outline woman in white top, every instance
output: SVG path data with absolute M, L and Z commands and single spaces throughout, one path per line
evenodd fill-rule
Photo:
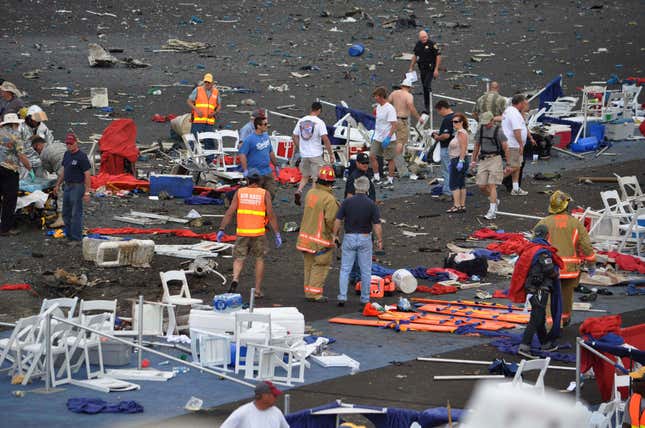
M 452 119 L 453 127 L 455 131 L 454 137 L 450 142 L 448 146 L 448 154 L 450 159 L 449 178 L 450 187 L 453 197 L 453 206 L 445 212 L 452 213 L 462 213 L 466 211 L 465 201 L 466 197 L 465 179 L 468 168 L 467 152 L 468 140 L 468 122 L 463 113 L 456 113 Z

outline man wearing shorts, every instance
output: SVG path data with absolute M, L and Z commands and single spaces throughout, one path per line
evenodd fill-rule
M 472 166 L 478 162 L 476 179 L 476 183 L 481 191 L 488 196 L 490 204 L 489 210 L 484 216 L 487 220 L 492 220 L 496 218 L 496 214 L 499 202 L 497 195 L 497 185 L 502 183 L 504 172 L 502 161 L 502 152 L 507 160 L 510 156 L 506 137 L 503 132 L 500 125 L 494 125 L 493 119 L 494 119 L 493 113 L 487 111 L 482 114 L 480 118 L 480 126 L 475 136 L 475 140 L 472 158 Z
M 264 271 L 264 257 L 268 251 L 266 235 L 266 222 L 270 224 L 275 236 L 275 244 L 278 249 L 282 244 L 277 218 L 273 210 L 270 195 L 268 191 L 260 187 L 262 177 L 257 169 L 253 168 L 248 171 L 248 186 L 238 189 L 231 203 L 222 220 L 217 236 L 217 241 L 221 242 L 225 233 L 225 229 L 232 219 L 234 212 L 236 216 L 236 233 L 237 237 L 233 253 L 234 258 L 233 269 L 233 276 L 229 292 L 233 292 L 237 287 L 245 259 L 249 255 L 255 258 L 255 298 L 265 297 L 261 288 Z
M 373 140 L 370 149 L 370 159 L 374 175 L 375 182 L 380 182 L 380 176 L 378 166 L 377 157 L 381 155 L 388 164 L 388 184 L 392 186 L 395 172 L 395 164 L 394 160 L 397 154 L 396 145 L 390 143 L 396 140 L 395 132 L 397 128 L 397 116 L 395 108 L 387 101 L 388 95 L 386 88 L 382 87 L 377 87 L 372 94 L 377 103 L 375 119 L 375 127 Z
M 298 189 L 294 197 L 296 205 L 300 205 L 303 190 L 310 178 L 316 181 L 321 166 L 325 163 L 323 159 L 323 144 L 328 153 L 330 162 L 334 161 L 333 153 L 330 141 L 327 135 L 327 129 L 323 120 L 319 118 L 322 111 L 322 105 L 319 101 L 311 104 L 311 110 L 310 114 L 300 119 L 293 130 L 293 141 L 295 145 L 295 149 L 299 150 L 300 158 L 300 169 L 302 176 Z
M 520 170 L 523 162 L 523 156 L 524 146 L 529 132 L 522 113 L 528 109 L 528 101 L 524 95 L 518 94 L 513 96 L 511 101 L 512 105 L 506 108 L 502 116 L 502 131 L 507 138 L 509 150 L 509 156 L 506 158 L 507 164 L 511 169 L 510 174 L 512 178 L 512 188 L 511 195 L 516 196 L 524 196 L 529 193 L 519 187 Z

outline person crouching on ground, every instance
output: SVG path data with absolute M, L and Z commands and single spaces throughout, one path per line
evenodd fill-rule
M 450 176 L 449 181 L 450 187 L 453 197 L 453 206 L 445 212 L 452 213 L 462 213 L 466 211 L 466 189 L 465 183 L 466 173 L 468 169 L 467 153 L 468 139 L 468 123 L 466 117 L 461 113 L 456 113 L 452 120 L 455 131 L 455 135 L 448 145 L 448 154 L 450 158 Z
M 233 253 L 234 258 L 233 269 L 233 276 L 229 292 L 234 292 L 238 285 L 240 275 L 244 265 L 245 258 L 249 255 L 255 258 L 255 298 L 263 298 L 264 294 L 261 289 L 264 272 L 264 256 L 268 253 L 266 234 L 267 220 L 275 234 L 275 242 L 276 248 L 280 248 L 282 241 L 278 226 L 278 221 L 272 207 L 271 198 L 268 191 L 260 187 L 262 177 L 257 169 L 253 168 L 247 173 L 248 186 L 238 189 L 234 196 L 232 201 L 223 218 L 217 236 L 217 241 L 221 242 L 224 236 L 226 228 L 235 213 L 237 226 L 236 233 L 237 237 Z
M 338 203 L 333 194 L 332 188 L 335 181 L 335 174 L 333 168 L 328 165 L 324 165 L 319 172 L 317 181 L 313 188 L 308 191 L 305 198 L 304 211 L 300 227 L 300 231 L 297 241 L 296 248 L 303 253 L 304 265 L 304 290 L 306 301 L 324 303 L 328 301 L 327 297 L 323 295 L 325 281 L 332 263 L 334 251 L 333 232 L 333 227 L 338 209 Z
M 357 258 L 361 275 L 361 304 L 369 303 L 372 260 L 372 229 L 375 233 L 377 246 L 380 251 L 383 247 L 382 229 L 379 210 L 376 204 L 367 195 L 370 188 L 370 180 L 363 175 L 354 181 L 355 195 L 344 200 L 336 216 L 333 231 L 334 242 L 338 243 L 338 233 L 344 220 L 344 238 L 342 244 L 342 256 L 339 286 L 338 305 L 343 307 L 347 299 L 347 292 L 350 274 L 355 261 Z
M 531 351 L 531 345 L 536 332 L 543 352 L 554 352 L 558 347 L 555 342 L 559 333 L 559 321 L 562 305 L 562 300 L 559 277 L 560 267 L 564 266 L 555 248 L 551 247 L 546 238 L 548 234 L 548 228 L 544 225 L 538 225 L 534 231 L 535 236 L 531 243 L 535 244 L 522 251 L 520 255 L 521 260 L 513 274 L 512 282 L 524 280 L 524 291 L 531 306 L 530 318 L 525 330 L 518 349 L 518 354 L 531 358 L 535 358 Z M 546 308 L 551 295 L 552 311 L 555 327 L 547 333 L 546 320 Z M 530 265 L 525 279 L 522 275 L 525 271 L 522 267 Z M 521 280 L 515 276 L 522 276 Z
M 252 427 L 275 428 L 289 428 L 289 425 L 281 411 L 275 405 L 277 397 L 284 394 L 269 381 L 265 381 L 255 386 L 255 394 L 254 401 L 243 405 L 237 408 L 223 423 L 220 428 L 248 428 Z

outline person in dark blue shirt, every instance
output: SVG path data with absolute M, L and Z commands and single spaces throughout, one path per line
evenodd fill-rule
M 356 158 L 356 167 L 349 175 L 347 179 L 344 196 L 346 198 L 353 196 L 356 193 L 354 185 L 355 180 L 360 177 L 367 177 L 369 181 L 369 189 L 367 195 L 372 201 L 376 201 L 376 195 L 374 183 L 372 182 L 373 174 L 372 170 L 369 167 L 369 156 L 364 153 L 359 153 Z
M 452 197 L 449 184 L 450 158 L 448 154 L 448 146 L 454 135 L 454 130 L 452 120 L 455 114 L 451 108 L 449 103 L 444 100 L 440 100 L 435 105 L 436 110 L 442 117 L 442 122 L 439 131 L 431 134 L 432 138 L 439 142 L 441 148 L 440 149 L 443 181 L 442 192 L 442 199 L 446 200 L 450 200 Z
M 71 244 L 75 244 L 82 240 L 83 211 L 83 202 L 89 202 L 90 198 L 91 182 L 90 170 L 91 166 L 88 158 L 86 154 L 80 150 L 77 140 L 73 135 L 69 135 L 66 140 L 67 151 L 62 160 L 63 172 L 59 177 L 53 192 L 56 195 L 60 190 L 60 186 L 64 181 L 63 210 L 63 217 L 66 228 L 66 234 Z
M 268 126 L 268 121 L 266 117 L 256 117 L 254 121 L 255 132 L 246 137 L 243 141 L 239 149 L 240 163 L 244 172 L 244 177 L 248 176 L 248 171 L 251 167 L 257 169 L 262 176 L 260 186 L 269 192 L 273 201 L 277 188 L 276 183 L 273 176 L 273 172 L 270 165 L 273 164 L 276 170 L 276 174 L 279 174 L 279 166 L 274 154 L 269 136 L 267 132 Z
M 355 195 L 344 200 L 337 213 L 333 229 L 333 238 L 335 242 L 339 242 L 338 235 L 341 226 L 344 220 L 344 238 L 342 244 L 342 251 L 341 268 L 339 280 L 338 306 L 343 306 L 347 300 L 347 292 L 350 273 L 355 261 L 358 260 L 362 283 L 360 300 L 362 304 L 369 303 L 372 260 L 372 229 L 377 236 L 377 248 L 382 250 L 382 229 L 379 210 L 376 204 L 367 195 L 370 183 L 368 177 L 359 177 L 354 181 Z

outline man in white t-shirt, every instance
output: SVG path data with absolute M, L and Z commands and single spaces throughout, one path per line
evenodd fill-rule
M 519 181 L 520 171 L 523 161 L 524 146 L 528 135 L 528 129 L 523 114 L 528 108 L 528 101 L 524 95 L 518 94 L 512 97 L 511 103 L 512 105 L 506 108 L 502 116 L 502 129 L 503 133 L 507 138 L 507 142 L 509 155 L 509 159 L 506 159 L 507 165 L 510 169 L 510 173 L 512 180 L 512 187 L 511 195 L 518 196 L 524 196 L 529 193 L 519 187 Z
M 380 179 L 377 156 L 382 156 L 388 164 L 388 185 L 393 184 L 395 169 L 395 164 L 394 160 L 397 154 L 395 141 L 396 137 L 395 132 L 397 128 L 397 116 L 396 111 L 393 105 L 387 102 L 388 94 L 385 87 L 377 87 L 372 94 L 378 105 L 376 108 L 374 137 L 370 149 L 370 159 L 372 168 L 374 172 L 374 180 L 379 183 Z
M 290 428 L 281 410 L 274 406 L 276 398 L 283 393 L 278 389 L 268 380 L 259 384 L 255 388 L 255 397 L 254 401 L 243 405 L 236 409 L 224 422 L 220 428 L 255 428 L 259 427 L 266 428 Z
M 296 205 L 300 205 L 303 190 L 310 178 L 315 181 L 317 179 L 320 168 L 324 165 L 323 154 L 323 144 L 328 153 L 330 162 L 334 161 L 333 153 L 326 126 L 323 120 L 318 117 L 322 111 L 322 103 L 313 101 L 310 114 L 301 118 L 296 125 L 293 131 L 293 141 L 295 145 L 295 150 L 299 149 L 300 159 L 300 169 L 302 177 L 295 195 L 295 201 Z

